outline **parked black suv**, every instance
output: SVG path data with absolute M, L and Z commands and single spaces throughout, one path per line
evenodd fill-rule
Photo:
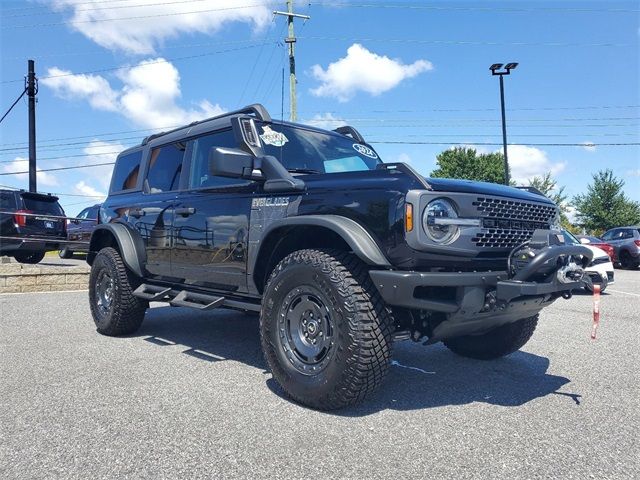
M 540 310 L 582 286 L 583 267 L 591 260 L 591 250 L 579 245 L 564 245 L 564 237 L 557 229 L 558 209 L 549 199 L 536 193 L 500 185 L 423 177 L 403 163 L 385 164 L 355 129 L 346 126 L 333 131 L 273 120 L 260 104 L 148 138 L 118 156 L 108 197 L 100 210 L 101 222 L 92 235 L 88 260 L 92 266 L 89 291 L 91 311 L 99 332 L 108 335 L 130 334 L 139 328 L 150 300 L 205 310 L 221 307 L 260 312 L 261 345 L 274 377 L 293 399 L 315 408 L 330 409 L 356 403 L 375 390 L 387 373 L 393 340 L 408 338 L 430 344 L 441 341 L 457 354 L 479 359 L 495 359 L 520 349 L 533 334 Z
M 72 258 L 74 253 L 87 253 L 89 248 L 89 241 L 94 229 L 99 223 L 99 212 L 101 204 L 96 204 L 82 210 L 76 217 L 67 221 L 67 239 L 68 243 L 63 246 L 59 252 L 60 258 L 67 259 Z
M 0 255 L 13 256 L 18 262 L 35 264 L 41 261 L 47 251 L 58 250 L 62 241 L 66 241 L 66 229 L 65 214 L 58 201 L 58 197 L 47 194 L 29 192 L 22 190 L 0 190 Z

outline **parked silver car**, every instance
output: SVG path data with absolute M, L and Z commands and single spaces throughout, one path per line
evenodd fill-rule
M 616 262 L 621 264 L 623 268 L 637 268 L 640 264 L 640 226 L 628 226 L 615 228 L 608 231 L 602 236 L 602 240 L 610 244 L 614 247 L 615 254 L 614 258 Z

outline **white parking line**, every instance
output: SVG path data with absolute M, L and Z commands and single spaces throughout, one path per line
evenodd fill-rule
M 625 295 L 629 295 L 633 296 L 640 297 L 640 294 L 626 292 L 610 289 L 608 289 L 609 292 L 625 294 Z

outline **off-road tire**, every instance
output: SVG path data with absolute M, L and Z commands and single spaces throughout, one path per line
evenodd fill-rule
M 134 296 L 133 292 L 140 283 L 140 279 L 128 270 L 118 252 L 109 246 L 100 250 L 96 256 L 92 265 L 89 281 L 89 300 L 91 312 L 98 332 L 105 335 L 114 336 L 131 334 L 138 330 L 144 318 L 145 312 L 148 307 L 148 302 Z M 99 295 L 97 289 L 99 280 L 104 273 L 110 277 L 113 282 L 113 292 L 110 304 L 106 311 L 98 305 Z
M 538 314 L 518 321 L 501 326 L 482 335 L 470 335 L 453 338 L 444 341 L 445 346 L 455 353 L 464 357 L 482 360 L 490 360 L 500 358 L 517 351 L 526 344 L 533 334 L 537 325 L 538 319 Z
M 60 250 L 58 254 L 61 259 L 71 259 L 73 256 L 73 251 L 72 251 L 67 248 L 64 248 Z
M 14 257 L 19 263 L 30 264 L 37 264 L 43 259 L 45 255 L 45 251 L 36 251 L 32 252 L 18 252 L 14 253 Z
M 260 320 L 260 333 L 263 352 L 274 378 L 291 398 L 304 405 L 321 410 L 331 410 L 358 403 L 371 394 L 381 385 L 387 373 L 392 352 L 392 320 L 390 312 L 385 306 L 370 278 L 366 266 L 354 255 L 342 251 L 309 249 L 292 252 L 278 264 L 270 275 L 264 294 Z M 305 289 L 320 292 L 323 301 L 328 302 L 327 310 L 333 323 L 333 344 L 328 351 L 324 367 L 318 372 L 301 373 L 289 358 L 292 353 L 286 349 L 283 330 L 278 327 L 278 318 L 287 300 L 287 296 L 293 291 L 304 293 Z

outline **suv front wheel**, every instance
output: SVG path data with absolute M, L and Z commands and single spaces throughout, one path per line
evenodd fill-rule
M 503 325 L 484 334 L 480 335 L 469 335 L 448 339 L 443 342 L 445 346 L 455 353 L 464 357 L 482 360 L 490 360 L 499 358 L 515 352 L 525 345 L 534 333 L 538 320 L 538 314 L 534 316 L 522 319 L 515 322 Z
M 275 378 L 289 396 L 304 405 L 325 410 L 334 409 L 357 403 L 370 394 L 381 384 L 387 372 L 391 355 L 392 340 L 390 315 L 374 287 L 364 264 L 354 255 L 339 251 L 301 250 L 289 255 L 280 262 L 273 271 L 266 287 L 260 319 L 261 344 L 268 364 Z
M 145 312 L 148 307 L 148 302 L 134 296 L 133 292 L 140 282 L 135 275 L 128 270 L 119 253 L 111 247 L 107 247 L 100 250 L 96 256 L 92 265 L 89 281 L 89 296 L 91 312 L 98 331 L 102 334 L 112 336 L 131 334 L 138 330 L 143 321 Z

